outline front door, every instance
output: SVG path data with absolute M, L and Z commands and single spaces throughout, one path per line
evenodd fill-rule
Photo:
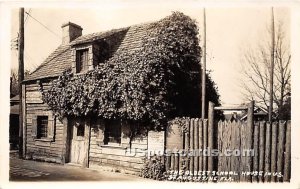
M 84 119 L 76 118 L 72 120 L 71 121 L 71 141 L 70 158 L 70 162 L 76 164 L 83 165 L 85 161 L 87 151 L 86 146 L 86 142 L 88 142 L 86 139 L 86 132 L 88 132 L 86 126 Z

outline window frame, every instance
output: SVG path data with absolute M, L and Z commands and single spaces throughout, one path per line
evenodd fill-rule
M 56 122 L 56 117 L 51 113 L 53 112 L 37 112 L 36 114 L 32 115 L 32 130 L 31 135 L 34 141 L 55 142 L 55 138 Z M 43 137 L 39 138 L 38 135 L 38 117 L 41 116 L 47 116 L 48 118 L 47 133 L 47 137 Z
M 76 49 L 75 58 L 75 70 L 76 74 L 84 73 L 88 71 L 89 69 L 89 48 L 83 48 L 81 49 Z M 83 61 L 81 60 L 86 59 Z M 84 58 L 81 57 L 85 56 L 84 57 Z M 80 70 L 79 68 L 80 66 Z
M 79 137 L 84 137 L 85 135 L 85 125 L 83 124 L 79 124 L 77 128 L 77 131 L 76 136 Z
M 86 125 L 83 119 L 76 119 L 74 122 L 75 126 L 74 124 L 75 127 L 72 127 L 72 137 L 71 141 L 72 140 L 74 139 L 79 141 L 80 140 L 85 140 L 87 130 L 86 132 Z M 82 134 L 77 131 L 81 132 L 79 130 L 79 128 L 83 128 L 83 133 L 81 133 L 84 135 L 79 135 L 77 134 Z
M 36 138 L 39 139 L 44 139 L 48 138 L 49 122 L 48 123 L 49 119 L 48 115 L 38 115 L 37 118 L 37 127 L 36 125 L 37 129 L 36 127 L 37 131 Z M 41 122 L 46 121 L 46 122 L 43 126 L 43 123 Z M 47 130 L 42 133 L 39 132 L 42 132 L 42 130 Z M 41 126 L 46 127 L 42 129 Z M 44 117 L 44 121 L 43 119 Z M 42 135 L 43 133 L 43 137 Z

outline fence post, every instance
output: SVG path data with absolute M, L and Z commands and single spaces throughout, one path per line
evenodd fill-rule
M 222 149 L 223 147 L 223 135 L 224 123 L 227 121 L 221 121 L 221 119 L 218 123 L 217 129 L 218 131 L 218 149 L 220 153 L 223 153 Z M 224 159 L 226 159 L 222 156 L 218 156 L 217 159 L 218 157 L 218 167 L 217 171 L 223 171 L 223 167 Z
M 203 150 L 207 150 L 208 146 L 208 141 L 207 136 L 208 138 L 208 132 L 207 119 L 204 119 L 203 122 Z M 202 156 L 203 154 L 203 171 L 207 171 L 208 169 L 207 170 L 208 166 L 208 162 L 207 159 L 208 159 L 206 155 L 203 152 Z
M 199 121 L 197 117 L 194 121 L 194 148 L 196 152 L 196 156 L 194 158 L 194 172 L 197 171 L 198 173 L 199 169 Z
M 208 113 L 208 147 L 210 151 L 214 148 L 214 143 L 213 145 L 214 139 L 213 141 L 214 125 L 214 104 L 213 102 L 209 102 Z M 211 154 L 210 154 L 208 158 L 208 171 L 213 171 L 213 158 Z
M 283 181 L 285 182 L 289 182 L 291 177 L 291 121 L 289 120 L 286 125 L 286 140 L 285 147 L 284 162 L 284 166 Z
M 166 161 L 165 166 L 166 164 L 166 169 L 167 171 L 170 170 L 171 166 L 171 153 L 170 155 L 166 156 Z
M 254 154 L 253 161 L 253 171 L 260 171 L 259 168 L 259 138 L 260 124 L 257 120 L 257 122 L 255 122 L 254 131 L 253 147 L 255 155 Z M 258 176 L 253 176 L 252 178 L 252 182 L 258 182 L 259 180 Z
M 199 169 L 197 170 L 202 171 L 203 169 L 203 148 L 204 150 L 203 143 L 203 119 L 199 119 L 199 129 L 198 134 L 199 134 L 198 138 L 199 142 L 199 149 L 201 149 L 201 153 L 199 155 L 199 165 L 198 163 Z
M 175 152 L 177 153 L 174 153 L 174 171 L 179 171 L 179 165 L 180 167 L 179 160 L 179 153 Z
M 265 132 L 266 123 L 265 121 L 261 121 L 259 124 L 259 171 L 264 171 L 265 149 L 265 135 L 266 137 Z M 263 176 L 259 176 L 259 182 L 264 182 L 264 178 Z
M 281 120 L 280 122 L 279 120 L 278 135 L 277 153 L 277 170 L 278 174 L 280 171 L 283 175 L 283 171 L 284 153 L 284 145 L 285 137 L 286 129 L 285 131 L 286 122 Z M 283 180 L 283 178 L 282 177 L 278 177 L 277 180 L 278 182 L 282 182 Z
M 253 133 L 254 121 L 253 117 L 254 113 L 254 101 L 251 101 L 248 105 L 247 122 L 247 134 L 248 132 L 247 139 L 248 137 L 247 143 L 247 147 L 248 149 L 252 149 L 253 141 Z M 247 157 L 247 166 L 246 164 L 247 170 L 244 171 L 248 171 L 251 172 L 253 167 L 252 162 L 252 157 Z M 251 182 L 252 180 L 251 176 L 249 175 L 248 177 L 246 176 L 245 180 Z
M 190 121 L 190 142 L 189 140 L 190 144 L 190 151 L 192 152 L 194 149 L 194 118 L 191 118 Z M 194 156 L 192 155 L 188 158 L 190 159 L 189 164 L 189 172 L 190 170 L 193 174 L 194 170 Z
M 190 119 L 188 118 L 186 118 L 185 125 L 186 123 L 187 130 L 184 134 L 186 135 L 184 137 L 185 141 L 185 145 L 184 149 L 186 154 L 188 154 L 190 148 L 189 143 L 190 145 L 189 141 L 190 143 Z M 185 161 L 185 165 L 187 168 L 188 170 L 189 166 L 189 157 L 187 156 Z
M 276 161 L 277 159 L 277 147 L 278 133 L 277 135 L 278 131 L 278 122 L 272 122 L 271 127 L 271 173 L 275 173 L 277 169 L 276 167 L 277 167 Z M 272 175 L 271 177 L 271 181 L 274 182 L 276 181 L 276 177 Z
M 170 159 L 171 161 L 170 166 L 170 170 L 175 171 L 175 154 L 173 153 L 171 153 L 171 158 Z
M 266 127 L 266 131 L 265 152 L 265 173 L 271 171 L 270 167 L 271 165 L 270 166 L 271 156 L 271 148 L 270 150 L 271 142 L 271 122 L 267 122 Z M 264 180 L 265 182 L 269 182 L 271 181 L 270 176 L 266 176 L 265 178 L 264 176 Z

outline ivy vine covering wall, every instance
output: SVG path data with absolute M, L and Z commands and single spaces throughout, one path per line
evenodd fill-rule
M 141 126 L 148 125 L 155 127 L 159 127 L 163 125 L 170 119 L 177 116 L 191 116 L 200 115 L 200 51 L 197 26 L 194 20 L 187 16 L 179 12 L 174 12 L 173 14 L 157 22 L 151 24 L 147 30 L 147 36 L 143 41 L 143 47 L 133 52 L 119 51 L 110 58 L 91 71 L 83 75 L 73 75 L 70 70 L 65 71 L 60 77 L 52 82 L 49 90 L 43 92 L 43 99 L 55 113 L 61 116 L 97 116 L 104 119 L 121 119 L 144 122 L 148 124 L 137 124 Z

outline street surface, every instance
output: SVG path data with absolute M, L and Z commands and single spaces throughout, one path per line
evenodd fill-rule
M 10 181 L 144 181 L 151 181 L 137 176 L 132 175 L 113 172 L 97 170 L 95 170 L 68 165 L 63 165 L 51 163 L 41 162 L 26 160 L 18 159 L 17 155 L 12 155 L 11 153 L 10 160 Z

